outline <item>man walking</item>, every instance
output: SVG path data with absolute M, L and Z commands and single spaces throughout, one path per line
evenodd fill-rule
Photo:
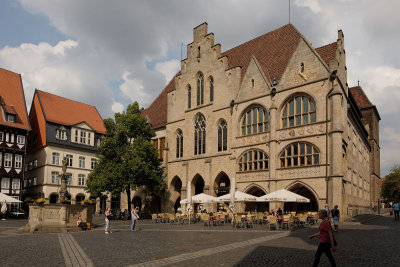
M 338 227 L 340 215 L 340 213 L 338 209 L 338 205 L 334 205 L 334 209 L 331 212 L 334 225 L 334 231 L 336 232 L 338 231 Z
M 400 207 L 398 202 L 397 199 L 393 205 L 393 209 L 395 217 L 395 220 L 398 221 L 399 221 L 399 217 Z

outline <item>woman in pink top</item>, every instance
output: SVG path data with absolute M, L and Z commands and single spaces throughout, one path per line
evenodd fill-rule
M 332 248 L 333 251 L 337 250 L 336 249 L 333 236 L 331 224 L 328 218 L 329 218 L 327 212 L 323 209 L 318 211 L 318 215 L 322 222 L 320 225 L 319 229 L 319 233 L 317 233 L 308 237 L 310 239 L 314 237 L 319 236 L 320 241 L 315 257 L 314 261 L 313 266 L 318 266 L 322 253 L 326 254 L 332 266 L 336 266 L 336 264 L 330 249 Z
M 107 209 L 105 213 L 105 217 L 106 215 L 105 219 L 106 225 L 105 230 L 105 234 L 107 234 L 111 233 L 110 228 L 110 222 L 112 215 L 110 208 L 107 208 Z

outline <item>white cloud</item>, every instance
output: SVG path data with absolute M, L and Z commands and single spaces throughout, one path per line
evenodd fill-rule
M 155 70 L 163 74 L 165 78 L 165 84 L 168 84 L 169 82 L 172 78 L 177 73 L 181 66 L 179 61 L 177 60 L 169 60 L 171 61 L 157 62 L 155 66 Z
M 127 71 L 125 71 L 122 76 L 122 79 L 125 81 L 120 85 L 120 89 L 124 94 L 125 96 L 129 97 L 132 102 L 137 101 L 141 103 L 148 104 L 152 101 L 151 95 L 148 94 L 145 90 L 143 83 L 144 82 L 138 79 L 134 78 L 133 78 L 131 73 Z
M 114 102 L 112 106 L 112 111 L 116 113 L 122 113 L 124 109 L 124 105 L 118 102 Z
M 310 10 L 314 13 L 320 13 L 322 9 L 318 1 L 319 0 L 296 0 L 294 4 L 301 7 L 306 7 L 310 8 Z

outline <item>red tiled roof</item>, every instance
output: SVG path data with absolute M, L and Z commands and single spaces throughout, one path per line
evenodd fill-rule
M 167 96 L 168 92 L 175 90 L 175 77 L 180 73 L 178 72 L 171 80 L 168 84 L 159 95 L 148 108 L 142 111 L 143 115 L 149 118 L 151 124 L 154 129 L 162 127 L 166 125 L 167 121 Z
M 46 119 L 48 121 L 64 125 L 70 126 L 85 122 L 93 128 L 93 130 L 99 133 L 105 134 L 106 130 L 103 121 L 96 108 L 96 107 L 86 104 L 65 98 L 39 90 L 36 90 Z
M 3 125 L 11 127 L 18 128 L 26 130 L 30 130 L 27 113 L 24 93 L 22 84 L 22 80 L 20 74 L 19 74 L 0 68 L 0 101 L 2 106 L 5 111 L 11 114 L 16 115 L 16 119 L 15 123 L 9 122 L 4 121 L 3 116 L 0 116 L 0 125 Z
M 336 56 L 337 42 L 333 42 L 333 43 L 320 47 L 315 49 L 316 51 L 327 64 L 334 59 L 335 59 Z
M 370 102 L 370 101 L 363 90 L 360 86 L 356 86 L 351 88 L 350 87 L 350 92 L 354 99 L 359 109 L 371 107 L 375 106 Z
M 242 44 L 223 53 L 222 56 L 228 56 L 229 67 L 241 66 L 241 77 L 243 78 L 251 58 L 254 55 L 259 62 L 268 79 L 273 79 L 273 77 L 279 80 L 283 74 L 290 59 L 300 41 L 301 35 L 292 24 L 287 24 L 287 25 Z

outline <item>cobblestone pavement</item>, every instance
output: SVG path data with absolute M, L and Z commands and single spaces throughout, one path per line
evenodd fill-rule
M 117 221 L 112 221 L 111 228 L 112 233 L 108 235 L 104 234 L 104 222 L 101 217 L 96 219 L 100 223 L 99 227 L 90 231 L 59 234 L 18 234 L 14 231 L 27 221 L 15 220 L 0 221 L 0 266 L 133 266 L 256 266 L 311 266 L 318 242 L 317 238 L 309 241 L 306 237 L 310 234 L 317 232 L 317 228 L 309 228 L 292 231 L 268 231 L 266 226 L 258 226 L 254 229 L 234 229 L 229 225 L 217 227 L 205 227 L 199 224 L 189 226 L 179 225 L 153 224 L 147 220 L 139 221 L 136 232 L 129 231 L 129 222 Z M 338 248 L 334 255 L 338 266 L 399 266 L 400 256 L 393 247 L 398 247 L 397 243 L 400 236 L 400 223 L 396 223 L 392 217 L 384 216 L 377 217 L 373 216 L 366 216 L 343 224 L 335 235 L 338 243 Z M 320 266 L 330 266 L 327 257 L 322 255 Z

